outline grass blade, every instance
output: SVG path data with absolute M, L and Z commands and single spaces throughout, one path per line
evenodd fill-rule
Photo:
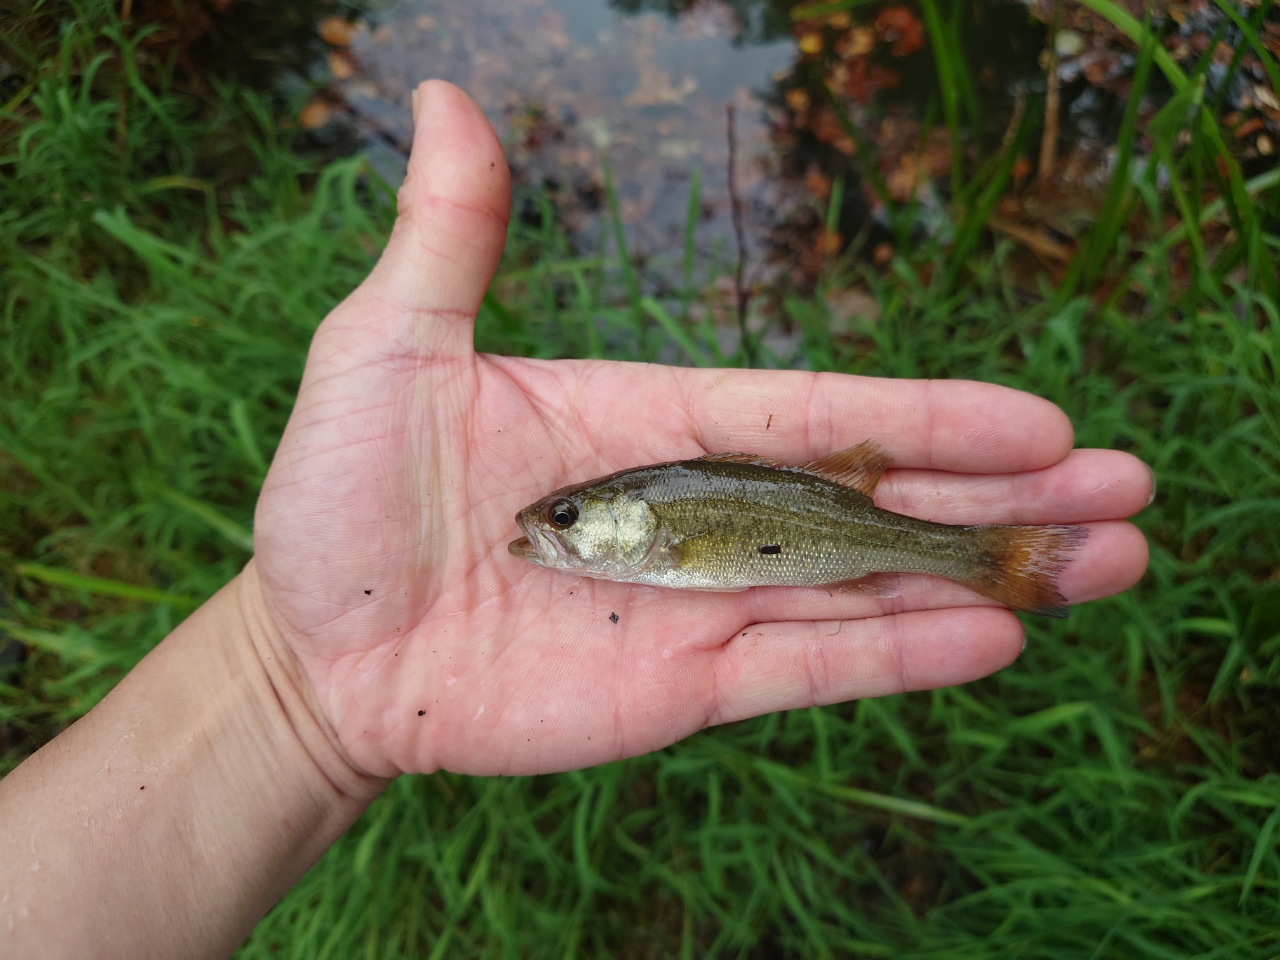
M 234 545 L 249 552 L 253 552 L 253 540 L 251 532 L 225 516 L 212 506 L 171 489 L 165 488 L 160 491 L 163 497 L 188 514 L 199 519 Z
M 201 603 L 200 599 L 118 581 L 27 562 L 16 565 L 14 569 L 17 574 L 54 586 L 95 594 L 151 603 L 165 603 L 192 610 Z
M 640 301 L 641 307 L 694 362 L 698 367 L 709 367 L 713 364 L 706 355 L 694 342 L 686 330 L 673 318 L 666 311 L 658 301 L 651 297 L 642 297 Z
M 1243 905 L 1251 890 L 1264 857 L 1269 852 L 1275 853 L 1271 842 L 1271 838 L 1280 819 L 1280 807 L 1277 807 L 1265 821 L 1260 831 L 1242 882 L 1239 904 Z

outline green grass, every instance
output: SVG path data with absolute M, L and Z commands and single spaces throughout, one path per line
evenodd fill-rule
M 1109 198 L 1131 216 L 1098 221 L 1066 286 L 1031 299 L 1013 280 L 1008 249 L 970 228 L 969 251 L 922 247 L 875 275 L 846 265 L 824 283 L 866 282 L 882 312 L 855 337 L 834 334 L 820 295 L 784 298 L 783 314 L 803 332 L 796 354 L 772 362 L 879 375 L 983 378 L 1030 390 L 1064 406 L 1082 444 L 1129 449 L 1156 468 L 1160 496 L 1138 519 L 1152 546 L 1151 574 L 1127 595 L 1078 608 L 1066 623 L 1029 622 L 1029 647 L 1015 666 L 963 687 L 764 717 L 704 733 L 651 756 L 557 777 L 478 779 L 445 774 L 399 779 L 252 934 L 240 957 L 888 956 L 917 958 L 1270 957 L 1280 953 L 1280 384 L 1275 177 L 1237 181 L 1205 114 L 1171 109 L 1150 130 L 1180 189 L 1164 191 L 1125 154 Z M 393 196 L 354 159 L 321 167 L 289 150 L 267 105 L 228 86 L 211 101 L 130 77 L 130 40 L 93 35 L 112 20 L 95 2 L 0 124 L 0 569 L 0 627 L 22 642 L 25 660 L 0 670 L 0 724 L 7 767 L 92 705 L 140 656 L 245 562 L 253 501 L 292 402 L 311 330 L 369 268 L 389 226 Z M 476 339 L 485 350 L 731 363 L 695 310 L 714 278 L 686 253 L 683 295 L 657 300 L 616 256 L 576 257 L 546 216 L 541 229 L 514 225 L 502 273 L 480 314 Z M 253 153 L 246 175 L 220 183 L 208 172 L 211 149 Z M 972 211 L 998 193 L 1001 162 L 964 188 Z M 1216 247 L 1201 224 L 1217 216 L 1235 231 Z M 1224 200 L 1203 206 L 1196 184 L 1213 188 Z M 1179 239 L 1165 229 L 1170 212 L 1186 222 Z M 938 14 L 934 38 L 952 36 Z M 963 136 L 960 110 L 945 119 Z

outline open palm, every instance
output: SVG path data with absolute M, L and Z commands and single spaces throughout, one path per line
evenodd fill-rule
M 510 188 L 502 151 L 482 114 L 458 89 L 439 82 L 422 86 L 413 160 L 400 199 L 401 216 L 383 258 L 368 280 L 324 321 L 312 345 L 298 401 L 263 490 L 255 526 L 257 577 L 271 622 L 293 655 L 309 702 L 357 768 L 380 776 L 442 768 L 476 774 L 544 772 L 579 767 L 656 749 L 710 724 L 780 709 L 963 682 L 1008 664 L 1020 651 L 1023 630 L 1015 616 L 946 581 L 909 577 L 896 597 L 878 598 L 814 589 L 766 588 L 731 594 L 672 591 L 591 580 L 540 570 L 507 554 L 515 511 L 559 486 L 637 465 L 733 449 L 801 462 L 874 436 L 895 462 L 876 496 L 880 506 L 943 522 L 1088 522 L 1092 534 L 1060 584 L 1073 602 L 1105 595 L 1131 586 L 1146 567 L 1146 542 L 1123 519 L 1148 502 L 1150 474 L 1136 459 L 1111 451 L 1071 451 L 1071 425 L 1055 406 L 1026 394 L 978 383 L 892 381 L 786 372 L 708 371 L 603 362 L 546 362 L 476 355 L 471 325 L 504 243 Z

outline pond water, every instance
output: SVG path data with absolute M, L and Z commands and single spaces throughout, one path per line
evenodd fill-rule
M 680 17 L 657 12 L 626 13 L 597 0 L 551 0 L 535 2 L 413 0 L 396 5 L 371 29 L 356 34 L 351 47 L 359 72 L 343 86 L 348 102 L 365 122 L 373 121 L 399 144 L 409 138 L 407 106 L 411 88 L 423 77 L 438 76 L 460 85 L 481 105 L 503 141 L 517 182 L 547 189 L 565 226 L 583 250 L 594 246 L 606 205 L 602 162 L 607 160 L 631 251 L 645 258 L 683 248 L 692 178 L 698 175 L 697 243 L 704 254 L 733 243 L 728 184 L 729 143 L 726 106 L 734 107 L 735 175 L 749 225 L 748 242 L 757 257 L 775 212 L 797 201 L 794 190 L 779 173 L 763 92 L 794 63 L 795 45 L 788 33 L 776 39 L 744 38 L 744 26 L 727 7 L 701 3 Z M 387 138 L 373 135 L 365 143 L 384 171 L 396 171 L 403 158 Z
M 582 252 L 597 248 L 607 212 L 605 174 L 608 165 L 629 247 L 658 286 L 671 281 L 683 250 L 692 184 L 698 182 L 695 241 L 699 256 L 726 262 L 738 254 L 730 186 L 730 149 L 744 244 L 752 278 L 788 276 L 801 286 L 812 282 L 825 260 L 854 241 L 865 258 L 882 264 L 892 252 L 883 199 L 916 204 L 916 232 L 947 233 L 951 162 L 933 57 L 916 7 L 877 3 L 793 24 L 791 2 L 772 0 L 402 0 L 366 22 L 325 30 L 334 90 L 355 117 L 367 152 L 393 182 L 401 175 L 410 137 L 409 96 L 419 79 L 439 76 L 460 85 L 479 103 L 503 139 L 517 185 L 532 186 L 552 199 L 558 218 Z M 1059 100 L 1057 163 L 1028 208 L 1038 240 L 1028 241 L 1042 259 L 1066 249 L 1090 215 L 1088 197 L 1105 182 L 1135 58 L 1131 44 L 1104 20 L 1067 0 L 1053 8 L 1044 0 L 966 0 L 957 27 L 966 65 L 962 94 L 976 122 L 967 130 L 965 166 L 971 169 L 998 150 L 1024 109 L 1044 111 L 1050 70 L 1057 75 L 1049 98 Z M 1199 56 L 1219 56 L 1209 37 L 1223 19 L 1208 3 L 1158 0 L 1156 14 L 1169 19 L 1170 54 L 1189 67 Z M 1280 114 L 1254 77 L 1266 76 L 1245 57 L 1223 104 L 1252 108 L 1243 156 L 1269 157 Z M 1014 191 L 1034 179 L 1038 139 L 1015 166 Z M 1157 78 L 1142 112 L 1153 113 L 1167 92 Z M 878 192 L 867 188 L 868 164 L 882 181 Z M 1027 211 L 1006 206 L 1004 213 L 1015 219 Z M 833 99 L 854 127 L 845 127 Z M 1057 33 L 1045 26 L 1056 15 Z

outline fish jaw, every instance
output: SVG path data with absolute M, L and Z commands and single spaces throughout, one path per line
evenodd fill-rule
M 521 537 L 508 543 L 508 551 L 513 556 L 531 562 L 537 562 L 537 554 L 532 545 L 528 537 Z
M 522 516 L 518 516 L 517 521 L 525 536 L 509 543 L 508 550 L 511 555 L 548 569 L 573 569 L 576 565 L 570 553 L 554 532 L 546 530 Z

